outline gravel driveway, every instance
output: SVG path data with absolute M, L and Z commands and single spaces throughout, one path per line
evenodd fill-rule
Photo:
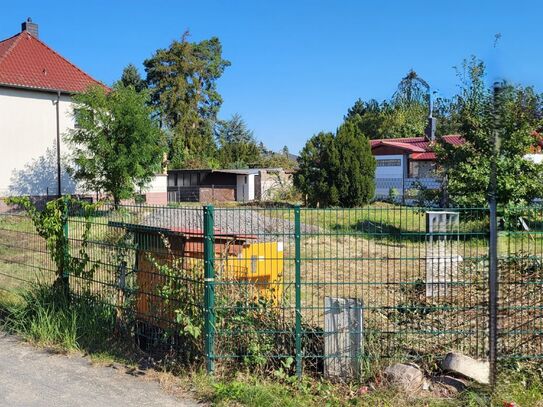
M 217 233 L 253 235 L 260 241 L 283 241 L 294 239 L 295 225 L 292 212 L 292 219 L 285 219 L 274 217 L 274 210 L 266 209 L 238 208 L 215 208 L 215 228 Z M 170 228 L 203 229 L 203 212 L 201 208 L 160 208 L 153 211 L 143 220 L 142 224 L 155 227 Z M 314 233 L 320 230 L 316 226 L 300 224 L 302 233 Z
M 22 343 L 13 337 L 0 333 L 0 406 L 21 407 L 64 406 L 69 407 L 106 406 L 110 407 L 121 406 L 159 406 L 163 407 L 198 406 L 196 402 L 189 399 L 182 399 L 166 394 L 157 382 L 128 374 L 125 369 L 94 366 L 85 358 L 60 355 L 37 349 L 27 344 Z

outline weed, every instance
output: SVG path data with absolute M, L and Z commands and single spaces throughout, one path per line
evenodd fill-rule
M 108 343 L 112 333 L 115 319 L 115 314 L 113 309 L 101 303 L 99 299 L 90 295 L 74 296 L 66 298 L 65 293 L 60 287 L 37 283 L 21 293 L 19 301 L 10 303 L 5 306 L 4 327 L 9 331 L 17 334 L 29 341 L 40 345 L 56 347 L 65 350 L 96 350 Z

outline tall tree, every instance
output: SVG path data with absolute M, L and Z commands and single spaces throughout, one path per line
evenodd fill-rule
M 333 133 L 320 132 L 307 141 L 299 156 L 299 170 L 296 172 L 294 180 L 295 185 L 306 198 L 308 204 L 312 206 L 334 206 L 339 204 L 339 197 L 335 178 L 340 164 L 340 160 L 338 152 L 335 145 Z
M 452 202 L 459 205 L 481 206 L 486 204 L 490 173 L 490 164 L 494 153 L 492 140 L 497 129 L 500 142 L 497 160 L 497 194 L 498 204 L 521 204 L 531 202 L 534 198 L 543 196 L 541 181 L 543 174 L 543 166 L 526 159 L 525 155 L 538 147 L 542 108 L 541 97 L 534 92 L 532 88 L 502 83 L 500 92 L 495 95 L 489 87 L 485 85 L 485 67 L 483 62 L 474 58 L 463 62 L 462 69 L 458 71 L 460 82 L 460 92 L 454 99 L 454 114 L 465 143 L 459 146 L 442 143 L 437 147 L 438 161 L 447 180 L 447 191 Z
M 147 83 L 151 91 L 151 101 L 162 123 L 169 131 L 169 159 L 173 167 L 182 167 L 193 166 L 212 161 L 216 148 L 213 136 L 213 129 L 222 100 L 215 83 L 231 63 L 222 58 L 222 45 L 217 37 L 199 42 L 189 42 L 187 31 L 179 41 L 173 41 L 169 48 L 157 50 L 153 56 L 144 62 L 147 78 Z
M 366 204 L 373 198 L 375 191 L 375 175 L 376 161 L 372 154 L 369 141 L 365 135 L 359 131 L 358 118 L 354 120 L 349 120 L 343 123 L 338 130 L 334 141 L 341 163 L 336 170 L 335 182 L 337 186 L 339 202 L 342 206 L 351 207 L 360 206 Z
M 369 141 L 361 132 L 357 121 L 359 117 L 354 118 L 341 125 L 335 137 L 332 133 L 320 133 L 311 138 L 303 148 L 298 159 L 299 167 L 295 177 L 295 186 L 306 196 L 308 205 L 317 206 L 334 206 L 339 205 L 349 207 L 360 206 L 369 202 L 373 197 L 375 189 L 374 178 L 376 164 L 371 152 Z
M 371 138 L 375 139 L 382 138 L 383 112 L 385 108 L 384 103 L 380 104 L 377 100 L 373 99 L 366 102 L 358 99 L 352 107 L 348 109 L 347 115 L 343 118 L 346 120 L 351 120 L 357 117 L 360 119 L 358 124 L 361 132 Z
M 255 139 L 252 131 L 248 129 L 246 124 L 239 114 L 235 114 L 228 120 L 222 120 L 218 122 L 215 128 L 215 134 L 218 145 L 218 159 L 221 166 L 225 168 L 245 168 L 251 164 L 257 163 L 260 158 L 261 151 Z
M 358 125 L 361 132 L 371 139 L 413 137 L 423 135 L 427 125 L 428 109 L 428 84 L 413 71 L 409 71 L 407 75 L 400 81 L 396 91 L 390 99 L 379 102 L 373 99 L 366 102 L 358 99 L 352 107 L 348 109 L 345 120 L 353 119 L 357 115 L 360 119 Z
M 119 83 L 110 91 L 106 91 L 101 87 L 93 87 L 86 92 L 75 96 L 74 114 L 77 126 L 64 137 L 73 150 L 73 160 L 69 169 L 76 180 L 81 182 L 84 188 L 91 191 L 102 191 L 111 194 L 116 207 L 121 200 L 133 196 L 137 189 L 145 187 L 155 173 L 160 171 L 163 157 L 164 145 L 158 125 L 151 117 L 151 109 L 148 105 L 148 96 L 145 91 L 138 93 L 132 86 L 126 87 Z
M 122 84 L 126 87 L 133 86 L 136 91 L 139 92 L 146 88 L 146 82 L 142 78 L 136 66 L 132 64 L 128 64 L 124 69 L 120 80 Z

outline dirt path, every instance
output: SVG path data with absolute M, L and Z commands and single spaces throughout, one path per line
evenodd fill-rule
M 145 406 L 177 407 L 182 406 L 198 406 L 195 401 L 188 399 L 179 399 L 164 392 L 156 381 L 147 380 L 127 374 L 125 370 L 91 365 L 87 359 L 78 356 L 74 357 L 56 354 L 43 350 L 36 349 L 12 337 L 0 333 L 0 406 L 23 407 L 62 406 L 78 407 L 97 406 L 128 406 L 132 407 Z

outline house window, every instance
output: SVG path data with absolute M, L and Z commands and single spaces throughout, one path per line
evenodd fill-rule
M 401 166 L 401 159 L 377 159 L 376 162 L 377 167 L 390 167 Z
M 82 109 L 73 108 L 74 122 L 74 128 L 76 129 L 80 129 L 82 128 L 80 123 L 83 119 L 86 112 Z

